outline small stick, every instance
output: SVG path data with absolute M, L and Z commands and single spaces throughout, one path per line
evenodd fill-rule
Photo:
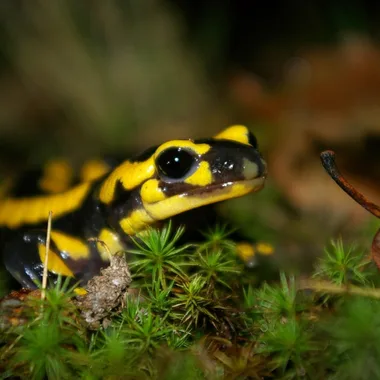
M 51 226 L 52 224 L 52 211 L 49 211 L 48 221 L 47 232 L 45 250 L 45 254 L 44 267 L 42 283 L 41 300 L 44 300 L 46 291 L 48 274 L 48 260 L 50 245 Z
M 357 286 L 351 285 L 349 287 L 345 286 L 340 286 L 336 284 L 326 281 L 319 281 L 308 279 L 304 279 L 299 282 L 297 289 L 300 290 L 312 290 L 319 293 L 340 294 L 346 294 L 362 296 L 376 299 L 380 299 L 380 288 L 362 288 Z
M 94 242 L 98 243 L 102 245 L 106 251 L 109 257 L 111 263 L 112 257 L 112 255 L 110 250 L 108 246 L 105 242 L 101 240 L 96 237 L 92 238 L 88 238 L 87 240 L 90 242 Z
M 335 162 L 335 153 L 330 150 L 321 152 L 320 156 L 323 166 L 332 179 L 353 199 L 364 208 L 378 218 L 380 218 L 380 207 L 377 205 L 371 202 L 362 194 L 355 189 L 342 175 L 338 169 Z

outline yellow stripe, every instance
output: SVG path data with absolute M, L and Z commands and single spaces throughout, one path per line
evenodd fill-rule
M 45 165 L 44 173 L 43 177 L 39 180 L 39 186 L 44 192 L 49 193 L 59 193 L 67 190 L 70 186 L 72 179 L 73 175 L 73 171 L 69 164 L 64 160 L 52 160 Z
M 47 269 L 51 272 L 62 275 L 63 276 L 73 277 L 74 275 L 73 273 L 64 262 L 54 251 L 50 250 L 49 249 L 48 263 L 48 267 Z M 44 263 L 46 254 L 46 249 L 45 245 L 40 243 L 39 245 L 38 243 L 38 249 L 41 262 Z
M 99 195 L 99 199 L 104 203 L 109 204 L 114 198 L 115 191 L 117 182 L 120 181 L 122 185 L 125 190 L 130 190 L 139 185 L 154 175 L 155 171 L 155 167 L 153 158 L 152 157 L 147 160 L 143 162 L 139 162 L 133 163 L 127 161 L 122 164 L 113 171 L 104 182 L 101 187 Z
M 155 159 L 163 150 L 174 147 L 189 148 L 197 154 L 202 155 L 206 153 L 211 149 L 210 145 L 204 143 L 202 144 L 197 144 L 190 140 L 173 140 L 165 143 L 159 146 L 154 154 Z
M 110 261 L 109 254 L 107 250 L 108 247 L 110 254 L 114 254 L 124 249 L 124 247 L 121 243 L 118 235 L 112 231 L 108 229 L 102 229 L 98 237 L 99 240 L 104 243 L 104 244 L 101 243 L 97 243 L 97 247 L 100 255 L 103 261 Z M 106 247 L 104 246 L 105 243 Z
M 41 196 L 26 198 L 10 198 L 0 201 L 0 226 L 5 226 L 9 228 L 17 228 L 24 224 L 36 224 L 47 220 L 48 218 L 49 211 L 53 211 L 53 218 L 59 217 L 76 210 L 81 204 L 91 187 L 91 183 L 83 183 L 63 193 L 46 196 Z
M 85 243 L 78 239 L 62 233 L 55 231 L 51 231 L 51 238 L 59 250 L 59 251 L 63 252 L 72 259 L 75 260 L 84 259 L 88 259 L 90 255 L 89 247 Z
M 248 145 L 249 145 L 249 132 L 248 128 L 242 125 L 235 125 L 226 129 L 215 136 L 213 137 L 216 139 L 224 139 L 231 140 L 242 143 Z
M 85 162 L 81 169 L 80 175 L 81 179 L 83 182 L 92 181 L 98 179 L 108 172 L 110 171 L 110 167 L 103 161 L 99 160 L 90 160 L 86 162 Z
M 124 232 L 129 235 L 133 235 L 142 230 L 146 228 L 150 225 L 156 221 L 143 209 L 139 209 L 132 212 L 129 216 L 125 218 L 120 221 L 120 225 Z

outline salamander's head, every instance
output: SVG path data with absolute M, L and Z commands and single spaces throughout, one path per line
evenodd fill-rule
M 148 225 L 198 207 L 241 196 L 261 189 L 264 185 L 267 172 L 266 165 L 257 148 L 257 141 L 245 126 L 232 126 L 213 138 L 201 140 L 175 140 L 167 142 L 140 157 L 136 160 L 126 162 L 117 168 L 104 182 L 100 191 L 100 200 L 110 205 L 117 204 L 117 213 L 120 225 L 126 233 L 131 234 L 143 229 Z M 124 207 L 120 202 L 120 194 L 124 191 L 129 192 L 130 196 Z

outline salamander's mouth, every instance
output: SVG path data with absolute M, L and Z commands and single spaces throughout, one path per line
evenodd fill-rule
M 228 190 L 233 186 L 238 185 L 242 185 L 246 187 L 251 188 L 250 192 L 253 191 L 259 191 L 264 185 L 265 180 L 265 176 L 249 180 L 244 180 L 219 184 L 210 185 L 205 187 L 191 190 L 186 193 L 180 195 L 185 196 L 203 195 L 207 196 L 209 194 L 214 194 L 217 192 L 223 192 Z
M 147 203 L 143 202 L 144 208 L 153 220 L 163 220 L 179 214 L 186 211 L 203 206 L 214 203 L 242 196 L 252 192 L 256 192 L 263 188 L 266 177 L 265 175 L 260 177 L 248 180 L 244 180 L 211 185 L 199 188 L 189 190 L 181 194 L 175 195 L 163 200 L 158 201 L 154 203 Z

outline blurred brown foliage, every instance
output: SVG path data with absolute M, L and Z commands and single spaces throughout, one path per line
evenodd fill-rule
M 376 202 L 380 202 L 380 140 L 376 141 L 380 136 L 380 48 L 366 38 L 353 35 L 345 38 L 339 46 L 326 48 L 305 49 L 295 58 L 290 58 L 285 67 L 282 83 L 276 89 L 270 89 L 256 76 L 242 72 L 233 75 L 229 82 L 231 98 L 249 118 L 265 125 L 268 142 L 268 157 L 271 177 L 296 207 L 308 211 L 317 211 L 332 215 L 342 221 L 350 217 L 350 223 L 359 222 L 368 217 L 367 213 L 346 196 L 326 174 L 320 165 L 319 156 L 320 151 L 327 148 L 336 150 L 338 165 L 355 186 Z
M 138 150 L 174 136 L 187 137 L 200 132 L 204 117 L 214 106 L 207 83 L 196 57 L 186 46 L 181 36 L 181 25 L 177 15 L 162 2 L 157 0 L 119 2 L 115 0 L 83 2 L 59 0 L 38 1 L 5 1 L 0 5 L 2 30 L 4 34 L 4 40 L 1 46 L 8 65 L 3 68 L 0 77 L 0 140 L 7 138 L 30 149 L 34 155 L 38 155 L 42 145 L 50 145 L 51 149 L 47 154 L 62 153 L 83 157 L 90 153 L 95 154 L 102 149 L 115 149 Z

